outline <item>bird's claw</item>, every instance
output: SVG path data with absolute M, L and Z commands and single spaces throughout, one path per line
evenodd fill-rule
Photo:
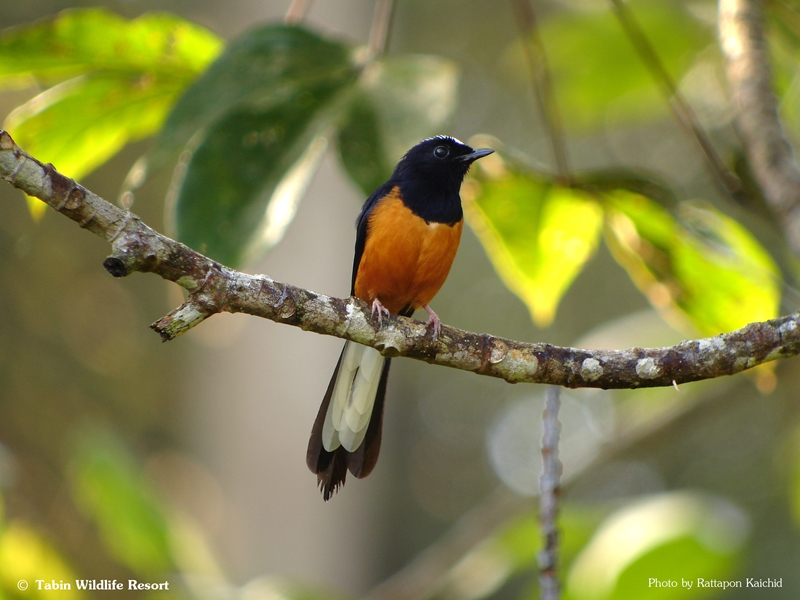
M 424 308 L 429 315 L 429 318 L 426 324 L 427 329 L 432 327 L 433 333 L 433 341 L 436 341 L 441 332 L 441 322 L 438 316 L 428 305 L 424 305 L 423 309 Z
M 382 325 L 382 321 L 383 315 L 389 316 L 390 311 L 384 307 L 380 301 L 377 298 L 373 300 L 371 307 L 371 315 L 376 316 L 380 327 Z

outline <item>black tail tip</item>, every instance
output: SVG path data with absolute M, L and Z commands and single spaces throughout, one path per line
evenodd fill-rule
M 323 496 L 323 500 L 326 502 L 332 498 L 344 484 L 344 479 L 333 481 L 320 476 L 318 479 L 318 484 Z
M 343 447 L 339 447 L 332 453 L 327 453 L 325 468 L 315 470 L 317 475 L 318 485 L 326 502 L 344 485 L 347 473 L 347 453 Z

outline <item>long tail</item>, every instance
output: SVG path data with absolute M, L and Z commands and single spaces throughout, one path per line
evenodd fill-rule
M 377 462 L 380 448 L 383 410 L 390 363 L 390 359 L 383 357 L 377 350 L 348 341 L 344 347 L 321 405 L 312 430 L 307 452 L 307 466 L 316 475 L 325 501 L 329 500 L 345 481 L 348 469 L 356 478 L 367 477 Z

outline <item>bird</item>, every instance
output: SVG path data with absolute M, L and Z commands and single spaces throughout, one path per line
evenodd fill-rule
M 491 148 L 474 149 L 452 137 L 440 135 L 426 139 L 414 146 L 401 158 L 389 179 L 367 198 L 356 221 L 356 239 L 350 294 L 367 303 L 380 328 L 383 317 L 391 313 L 409 318 L 420 307 L 428 313 L 427 325 L 435 341 L 441 332 L 441 321 L 429 304 L 445 282 L 459 246 L 463 222 L 460 189 L 464 178 L 473 162 L 494 152 Z M 357 478 L 363 478 L 371 473 L 377 461 L 380 448 L 383 413 L 390 361 L 373 348 L 347 341 L 341 353 L 312 429 L 306 457 L 309 469 L 316 474 L 324 500 L 328 501 L 344 483 L 348 471 Z

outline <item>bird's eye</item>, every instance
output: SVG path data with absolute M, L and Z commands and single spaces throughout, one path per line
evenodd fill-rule
M 438 146 L 434 149 L 433 153 L 436 158 L 442 159 L 446 158 L 449 154 L 449 149 L 444 146 Z

